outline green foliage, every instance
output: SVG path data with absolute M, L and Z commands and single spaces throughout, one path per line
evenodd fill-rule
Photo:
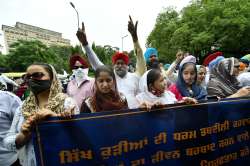
M 11 45 L 9 54 L 0 56 L 0 67 L 4 67 L 8 69 L 10 70 L 8 71 L 16 71 L 20 72 L 25 71 L 28 66 L 35 62 L 40 62 L 52 64 L 59 73 L 62 73 L 64 69 L 65 70 L 69 73 L 69 59 L 72 54 L 74 54 L 78 53 L 82 55 L 83 55 L 83 53 L 80 46 L 74 46 L 76 47 L 68 46 L 63 46 L 53 45 L 49 47 L 46 46 L 46 45 L 39 41 L 33 41 L 19 40 Z
M 7 60 L 6 55 L 4 55 L 0 53 L 0 68 L 4 68 L 8 69 Z
M 175 53 L 180 49 L 187 51 L 201 58 L 205 54 L 210 51 L 210 47 L 215 44 L 219 44 L 221 46 L 221 50 L 228 56 L 242 56 L 249 50 L 250 44 L 249 36 L 250 38 L 250 1 L 248 0 L 193 0 L 191 4 L 184 8 L 179 14 L 173 8 L 168 8 L 166 9 L 158 15 L 154 29 L 150 34 L 147 40 L 147 44 L 158 49 L 160 55 L 160 59 L 169 63 L 175 59 Z
M 112 60 L 112 56 L 115 52 L 116 51 L 115 48 L 109 45 L 101 46 L 98 45 L 97 47 L 94 42 L 92 45 L 92 48 L 97 55 L 101 62 L 102 62 L 107 65 L 111 65 L 112 63 L 111 58 Z
M 63 46 L 53 45 L 49 47 L 39 41 L 33 41 L 19 40 L 11 45 L 10 48 L 9 54 L 5 55 L 0 55 L 0 67 L 5 68 L 12 72 L 21 72 L 25 71 L 28 66 L 35 62 L 40 62 L 52 64 L 54 66 L 58 73 L 62 73 L 64 69 L 68 72 L 71 72 L 69 68 L 69 60 L 71 56 L 75 54 L 79 54 L 87 60 L 86 56 L 83 52 L 81 46 L 77 45 L 75 47 L 71 46 Z M 105 64 L 111 65 L 111 57 L 115 52 L 117 48 L 108 45 L 104 46 L 97 46 L 93 43 L 92 47 L 102 62 Z

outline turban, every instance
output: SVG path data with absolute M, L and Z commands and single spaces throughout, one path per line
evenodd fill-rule
M 213 60 L 208 64 L 210 65 L 208 65 L 210 70 L 221 61 L 226 58 L 222 57 L 224 56 L 219 56 Z
M 70 59 L 70 66 L 71 70 L 72 70 L 76 62 L 77 61 L 78 61 L 84 66 L 82 67 L 88 68 L 89 67 L 87 63 L 80 55 L 76 54 L 75 54 L 71 56 Z
M 149 61 L 151 55 L 156 55 L 154 56 L 158 57 L 158 51 L 154 48 L 147 48 L 146 53 L 145 51 L 144 55 L 146 62 L 150 62 Z
M 129 56 L 128 55 L 124 53 L 116 52 L 112 57 L 112 63 L 115 64 L 117 60 L 121 59 L 121 61 L 122 59 L 127 66 L 129 63 Z
M 203 64 L 204 66 L 208 66 L 211 61 L 215 59 L 219 56 L 223 56 L 223 53 L 218 51 L 219 52 L 216 52 L 212 54 L 211 54 L 205 58 L 205 61 L 204 59 Z

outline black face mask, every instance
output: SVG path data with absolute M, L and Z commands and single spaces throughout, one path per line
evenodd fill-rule
M 38 95 L 40 93 L 49 89 L 50 89 L 51 84 L 51 80 L 34 80 L 30 79 L 28 83 L 28 85 L 30 89 L 34 94 L 34 95 Z

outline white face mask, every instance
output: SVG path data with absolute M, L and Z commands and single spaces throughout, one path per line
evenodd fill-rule
M 79 68 L 75 70 L 71 70 L 73 71 L 73 75 L 74 75 L 77 82 L 81 81 L 85 79 L 87 79 L 88 75 L 88 71 L 89 69 L 88 68 L 82 69 L 83 68 Z

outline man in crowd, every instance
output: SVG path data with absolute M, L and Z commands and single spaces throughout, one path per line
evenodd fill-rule
M 89 77 L 88 76 L 88 72 L 89 68 L 87 62 L 79 55 L 73 55 L 70 59 L 70 67 L 73 73 L 72 78 L 72 80 L 68 83 L 67 90 L 67 94 L 71 97 L 76 101 L 79 108 L 80 108 L 82 103 L 85 98 L 92 96 L 93 92 L 94 79 Z
M 135 96 L 138 94 L 139 90 L 139 80 L 146 70 L 146 64 L 141 47 L 140 47 L 137 34 L 137 29 L 138 21 L 134 24 L 130 16 L 130 19 L 128 23 L 128 30 L 130 33 L 132 37 L 137 61 L 136 62 L 136 69 L 135 73 L 132 73 L 128 72 L 128 70 L 129 58 L 127 54 L 123 53 L 115 53 L 112 58 L 113 65 L 115 73 L 117 83 L 118 91 L 122 93 L 126 96 L 128 103 L 129 108 L 134 108 L 136 104 L 135 105 L 136 100 Z M 82 29 L 77 31 L 77 36 L 79 40 L 82 44 L 85 50 L 88 57 L 89 61 L 92 66 L 94 70 L 99 66 L 103 65 L 103 64 L 88 44 L 87 38 L 86 36 L 84 24 L 82 24 Z
M 21 105 L 21 101 L 18 97 L 11 93 L 6 91 L 1 91 L 0 89 L 0 161 L 1 165 L 5 166 L 14 165 L 18 163 L 17 158 L 17 153 L 14 151 L 10 151 L 6 149 L 3 145 L 3 140 L 5 137 L 7 133 L 10 128 L 15 112 L 20 105 Z

